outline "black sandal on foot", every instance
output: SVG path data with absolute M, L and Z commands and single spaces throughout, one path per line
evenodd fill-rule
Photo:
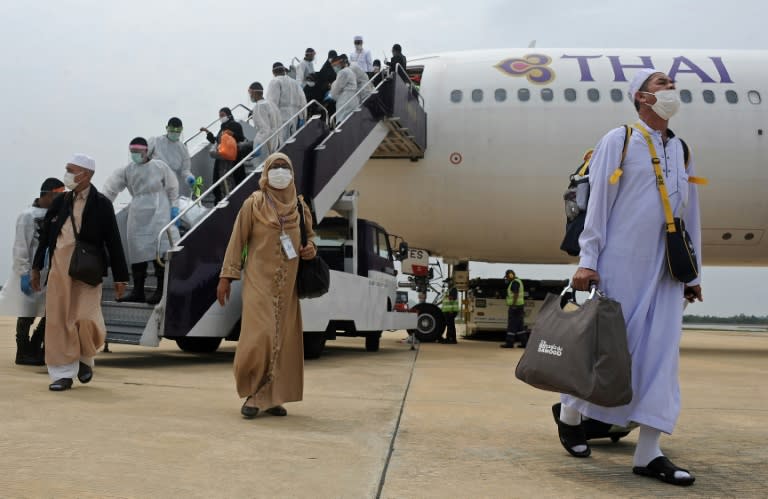
M 252 419 L 256 417 L 260 411 L 258 407 L 253 407 L 245 405 L 252 397 L 250 396 L 246 398 L 246 399 L 241 409 L 242 416 L 246 419 Z
M 280 406 L 276 406 L 266 410 L 265 412 L 274 416 L 281 416 L 279 417 L 287 416 L 287 411 L 284 407 Z
M 553 414 L 558 427 L 559 440 L 568 453 L 575 457 L 584 458 L 591 456 L 591 449 L 588 444 L 583 424 L 573 426 L 563 423 L 559 418 L 559 414 Z M 579 452 L 574 450 L 574 447 L 581 445 L 587 446 L 585 450 Z
M 633 473 L 638 475 L 656 478 L 666 483 L 681 486 L 688 486 L 694 484 L 695 478 L 688 470 L 680 468 L 672 463 L 666 456 L 660 456 L 652 460 L 646 467 L 637 466 L 633 467 Z M 690 476 L 683 478 L 675 478 L 675 472 L 684 472 Z

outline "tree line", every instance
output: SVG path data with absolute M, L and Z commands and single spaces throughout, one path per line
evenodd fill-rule
M 768 316 L 758 316 L 752 315 L 741 314 L 732 316 L 725 317 L 702 315 L 684 315 L 683 319 L 683 323 L 690 324 L 702 323 L 715 324 L 735 324 L 768 325 Z

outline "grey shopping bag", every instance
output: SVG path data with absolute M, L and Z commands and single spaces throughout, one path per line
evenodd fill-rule
M 565 299 L 552 293 L 547 296 L 537 318 L 525 351 L 516 368 L 516 377 L 526 383 L 539 389 L 568 394 L 600 406 L 613 407 L 628 404 L 632 398 L 631 375 L 631 358 L 628 350 L 626 328 L 620 304 L 598 293 L 594 293 L 583 305 L 565 307 L 571 311 L 563 310 Z

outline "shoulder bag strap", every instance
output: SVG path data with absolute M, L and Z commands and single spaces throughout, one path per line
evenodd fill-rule
M 303 204 L 301 200 L 299 199 L 297 204 L 297 208 L 299 212 L 300 220 L 301 247 L 306 247 L 307 243 L 307 236 L 305 224 L 305 219 L 304 215 Z
M 649 132 L 642 124 L 638 122 L 634 126 L 645 138 L 648 145 L 651 157 L 651 161 L 656 175 L 656 182 L 661 198 L 664 210 L 666 226 L 666 232 L 671 233 L 676 232 L 673 213 L 671 206 L 667 189 L 664 180 L 664 176 L 660 167 L 660 161 L 656 149 Z
M 74 234 L 76 240 L 78 240 L 79 236 L 75 223 L 74 214 L 74 208 L 75 194 L 73 193 L 68 201 L 70 205 L 70 217 L 69 217 L 71 222 Z
M 625 135 L 620 162 L 616 169 L 612 174 L 609 180 L 610 184 L 616 184 L 623 173 L 622 166 L 626 156 L 630 139 L 631 137 L 633 128 L 630 126 L 625 124 L 623 126 L 625 130 Z

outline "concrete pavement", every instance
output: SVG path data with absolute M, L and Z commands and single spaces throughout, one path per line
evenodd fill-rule
M 383 477 L 382 497 L 631 497 L 656 496 L 765 497 L 768 478 L 765 419 L 768 414 L 768 334 L 685 332 L 682 351 L 683 412 L 675 436 L 661 439 L 668 456 L 697 473 L 697 484 L 684 490 L 630 474 L 635 433 L 618 443 L 595 443 L 592 459 L 571 459 L 558 443 L 549 407 L 557 397 L 531 388 L 514 379 L 514 367 L 522 350 L 498 349 L 498 342 L 462 341 L 457 345 L 423 344 L 414 365 L 415 353 L 398 341 L 404 333 L 385 333 L 379 353 L 365 353 L 362 338 L 333 341 L 322 359 L 306 362 L 304 402 L 287 405 L 288 418 L 260 417 L 251 421 L 241 419 L 231 371 L 234 344 L 227 343 L 213 356 L 182 354 L 171 341 L 156 349 L 112 345 L 113 354 L 99 354 L 93 383 L 62 393 L 48 392 L 45 368 L 13 366 L 13 319 L 1 318 L 0 331 L 0 497 L 376 497 Z M 394 431 L 397 435 L 391 461 L 388 457 Z

